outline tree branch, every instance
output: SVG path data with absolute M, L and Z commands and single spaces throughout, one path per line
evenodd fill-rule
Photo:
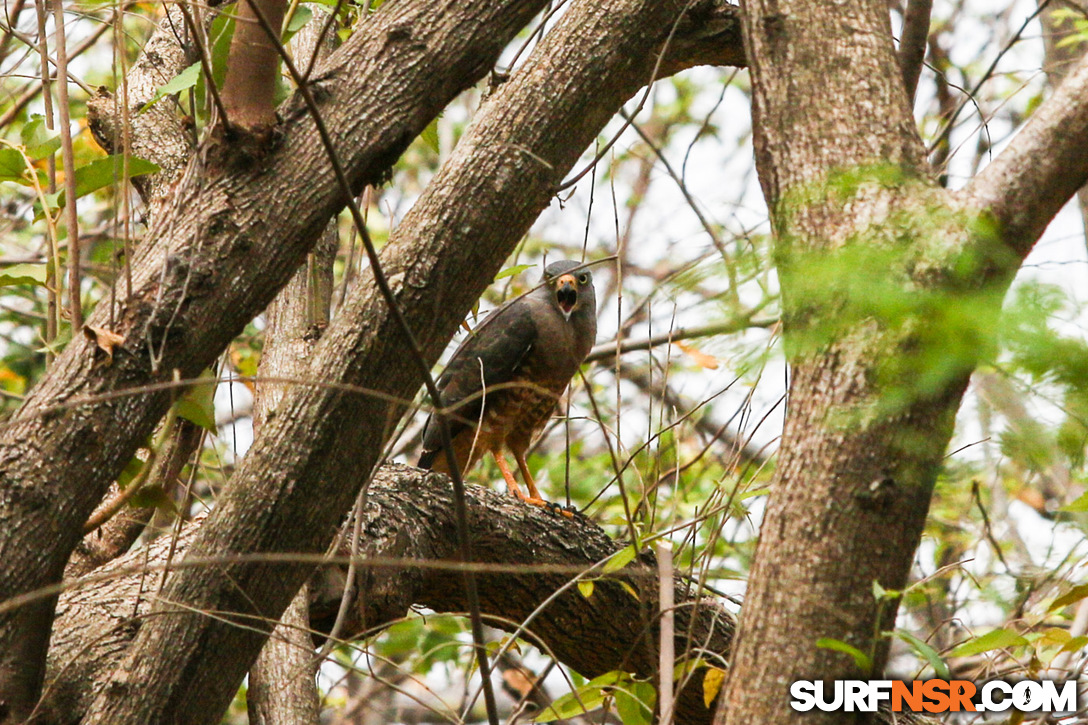
M 133 262 L 133 289 L 117 313 L 114 331 L 125 339 L 109 363 L 97 355 L 93 343 L 77 335 L 4 427 L 0 448 L 0 523 L 8 533 L 0 547 L 9 565 L 0 571 L 0 601 L 56 581 L 79 538 L 80 528 L 113 480 L 170 405 L 169 394 L 140 392 L 144 385 L 171 380 L 176 369 L 184 380 L 196 378 L 290 278 L 333 213 L 343 205 L 344 194 L 331 177 L 312 124 L 298 105 L 287 102 L 282 143 L 259 164 L 238 163 L 231 148 L 211 144 L 196 155 L 150 229 Z M 387 3 L 326 65 L 318 89 L 321 107 L 354 184 L 376 180 L 451 98 L 480 77 L 543 1 L 499 0 L 490 3 L 460 2 L 450 5 Z M 17 719 L 35 698 L 34 663 L 43 661 L 53 607 L 48 602 L 0 616 L 0 696 Z M 103 304 L 89 322 L 96 327 L 109 327 L 109 312 Z
M 494 626 L 509 632 L 528 620 L 523 636 L 586 677 L 620 669 L 648 678 L 656 674 L 657 640 L 657 586 L 654 556 L 647 552 L 616 574 L 603 577 L 595 567 L 622 547 L 584 517 L 568 519 L 541 508 L 525 505 L 491 489 L 469 484 L 466 498 L 481 584 L 481 605 Z M 447 477 L 406 466 L 391 465 L 380 468 L 369 488 L 359 546 L 356 588 L 344 636 L 348 639 L 370 636 L 417 604 L 442 612 L 464 612 L 464 601 L 456 556 L 453 495 Z M 135 551 L 96 572 L 92 587 L 75 580 L 62 596 L 49 662 L 47 691 L 41 709 L 47 723 L 75 721 L 83 715 L 96 692 L 109 685 L 109 674 L 153 611 L 151 600 L 139 595 L 144 572 L 164 565 L 169 543 L 159 540 L 146 551 Z M 718 667 L 726 666 L 734 629 L 734 617 L 716 600 L 697 595 L 679 578 L 675 585 L 676 651 Z M 342 558 L 314 573 L 310 612 L 315 640 L 320 640 L 335 618 L 344 587 L 347 562 Z M 713 708 L 704 705 L 702 680 L 708 670 L 702 666 L 684 685 L 677 704 L 676 723 L 690 725 L 710 723 Z M 587 598 L 569 583 L 577 577 L 596 578 L 593 594 Z M 194 521 L 182 534 L 179 547 L 190 546 L 200 524 Z M 896 723 L 928 722 L 898 713 Z M 168 647 L 156 656 L 169 657 L 176 654 Z M 306 559 L 314 567 L 322 557 L 313 555 Z M 350 551 L 351 541 L 346 537 L 341 552 Z M 629 585 L 638 596 L 634 598 L 619 582 Z M 190 561 L 189 565 L 204 567 L 215 564 Z
M 270 27 L 278 30 L 282 25 L 287 5 L 286 0 L 243 0 L 239 4 L 235 32 L 232 38 L 222 98 L 228 118 L 221 119 L 227 126 L 254 134 L 258 139 L 267 137 L 276 121 L 274 98 L 280 59 L 276 45 L 278 38 L 271 39 L 257 20 L 262 16 Z
M 493 94 L 433 183 L 392 235 L 381 260 L 396 295 L 432 363 L 520 237 L 548 202 L 567 170 L 623 101 L 650 79 L 656 56 L 683 8 L 680 2 L 615 0 L 607 5 L 586 2 L 572 7 L 514 77 Z M 362 280 L 317 347 L 310 375 L 332 386 L 289 389 L 275 418 L 268 422 L 192 547 L 196 556 L 216 556 L 225 551 L 323 551 L 356 493 L 360 472 L 374 467 L 388 433 L 407 405 L 420 383 L 416 366 L 405 365 L 406 344 L 386 304 L 370 280 Z M 87 722 L 143 722 L 168 712 L 195 719 L 214 711 L 205 704 L 197 712 L 184 693 L 200 690 L 208 700 L 225 706 L 267 633 L 242 630 L 195 613 L 204 610 L 277 618 L 307 574 L 306 567 L 279 569 L 274 577 L 260 565 L 240 564 L 215 570 L 182 570 L 172 577 L 163 600 L 187 605 L 193 615 L 151 619 L 142 629 L 130 655 L 88 715 Z M 168 639 L 179 656 L 170 660 L 147 655 Z M 342 384 L 379 392 L 375 397 L 347 396 Z M 190 666 L 208 656 L 217 658 L 216 672 Z M 450 201 L 472 197 L 471 206 Z
M 1083 152 L 1088 146 L 1088 56 L 1076 65 L 1050 98 L 1040 106 L 1002 152 L 974 178 L 957 197 L 969 207 L 981 210 L 993 218 L 1003 239 L 1021 259 L 1025 256 L 1057 212 L 1088 179 L 1088 155 Z
M 657 640 L 657 588 L 654 558 L 646 553 L 622 572 L 622 579 L 639 594 L 637 600 L 612 578 L 598 579 L 588 600 L 574 586 L 555 597 L 556 591 L 622 548 L 584 518 L 569 519 L 477 486 L 467 486 L 467 502 L 480 579 L 481 604 L 492 625 L 508 631 L 531 617 L 524 635 L 587 677 L 620 668 L 648 678 L 656 674 L 657 651 L 646 644 Z M 452 490 L 446 477 L 405 466 L 392 465 L 380 469 L 370 487 L 364 515 L 356 589 L 344 638 L 365 636 L 406 615 L 413 604 L 445 612 L 464 612 L 465 605 L 458 566 L 450 565 L 457 557 Z M 95 577 L 119 576 L 91 587 L 77 586 L 63 595 L 49 661 L 47 693 L 42 709 L 48 722 L 73 721 L 83 715 L 94 694 L 110 684 L 109 672 L 132 642 L 137 631 L 151 623 L 152 602 L 146 596 L 137 601 L 143 568 L 163 565 L 168 543 L 163 541 L 107 564 Z M 696 596 L 678 579 L 676 586 L 677 651 L 700 657 L 715 666 L 723 666 L 733 631 L 733 617 L 717 602 Z M 315 577 L 310 614 L 316 632 L 327 632 L 339 606 L 346 566 L 343 560 Z M 678 722 L 707 723 L 712 715 L 702 700 L 702 667 L 679 695 Z M 180 545 L 190 545 L 197 526 L 191 524 Z M 159 616 L 185 616 L 185 609 L 159 610 Z M 157 657 L 175 657 L 173 647 L 159 652 Z M 244 626 L 267 626 L 253 620 L 240 622 Z M 348 538 L 341 553 L 351 551 Z
M 290 604 L 250 670 L 247 709 L 251 725 L 292 725 L 318 722 L 319 701 L 316 683 L 316 663 L 309 634 L 309 585 L 304 585 Z M 335 216 L 329 223 L 320 242 L 308 259 L 266 311 L 266 329 L 259 370 L 261 377 L 304 377 L 316 342 L 328 323 L 333 286 L 334 264 L 339 245 L 338 223 Z M 319 37 L 328 15 L 319 12 L 292 40 L 292 50 L 295 58 L 325 57 L 337 47 L 339 37 L 334 33 Z M 282 398 L 283 388 L 276 385 L 258 385 L 254 403 L 254 432 L 259 431 Z
M 88 101 L 87 115 L 89 127 L 99 144 L 110 153 L 123 153 L 127 136 L 130 154 L 157 164 L 161 170 L 156 173 L 134 178 L 133 183 L 146 203 L 161 202 L 172 184 L 191 156 L 195 140 L 191 131 L 176 110 L 176 101 L 172 98 L 163 99 L 146 110 L 141 109 L 154 98 L 157 90 L 196 60 L 188 35 L 182 7 L 175 3 L 167 3 L 165 15 L 120 85 L 113 93 L 101 88 Z M 206 26 L 210 24 L 215 12 L 205 12 L 204 17 Z
M 907 6 L 903 19 L 903 28 L 898 53 L 898 59 L 907 98 L 913 104 L 928 42 L 932 0 L 908 0 Z

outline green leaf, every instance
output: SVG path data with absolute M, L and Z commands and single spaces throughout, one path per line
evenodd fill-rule
M 1077 652 L 1088 646 L 1088 636 L 1083 635 L 1071 638 L 1066 644 L 1062 646 L 1060 652 Z
M 1054 600 L 1048 611 L 1052 612 L 1070 605 L 1088 597 L 1088 584 L 1082 584 L 1072 588 L 1070 591 Z
M 201 64 L 199 60 L 183 70 L 176 76 L 158 88 L 152 98 L 140 109 L 140 113 L 144 112 L 164 97 L 179 93 L 195 86 L 201 77 Z
M 107 186 L 124 178 L 125 162 L 123 153 L 96 160 L 76 169 L 76 196 L 81 197 Z M 135 157 L 129 156 L 127 164 L 128 178 L 156 172 L 160 170 L 159 166 L 151 162 Z
M 1029 644 L 1028 640 L 1015 632 L 1005 629 L 997 629 L 978 637 L 967 640 L 956 647 L 949 653 L 949 657 L 960 657 L 973 655 L 993 650 Z
M 615 694 L 616 710 L 621 722 L 625 725 L 650 725 L 653 720 L 653 709 L 656 702 L 656 691 L 653 686 L 646 682 L 633 682 L 629 687 L 616 690 Z
M 35 114 L 23 127 L 20 133 L 21 140 L 26 149 L 26 155 L 33 160 L 44 159 L 56 152 L 61 147 L 61 140 L 59 132 L 51 131 L 45 127 L 44 117 Z
M 216 427 L 213 401 L 216 384 L 215 375 L 209 370 L 205 370 L 200 377 L 210 382 L 196 384 L 187 390 L 175 403 L 175 411 L 177 415 L 212 432 L 216 432 Z
M 850 656 L 861 670 L 868 674 L 872 669 L 872 662 L 871 657 L 857 648 L 843 641 L 831 638 L 820 638 L 816 643 L 817 647 L 836 651 L 844 653 Z
M 42 264 L 22 264 L 0 267 L 0 286 L 25 285 L 44 286 L 46 279 L 46 265 Z
M 507 268 L 499 272 L 494 279 L 496 281 L 509 277 L 517 275 L 535 266 L 531 264 L 527 264 L 523 265 L 515 265 Z M 435 149 L 437 152 L 437 147 Z
M 167 512 L 176 513 L 177 509 L 176 505 L 172 498 L 168 496 L 161 485 L 152 485 L 143 487 L 133 495 L 129 502 L 130 506 L 136 508 L 156 508 Z
M 586 600 L 590 599 L 593 594 L 595 586 L 593 580 L 581 580 L 576 583 L 579 591 Z
M 619 570 L 623 568 L 632 561 L 638 555 L 634 545 L 629 545 L 618 552 L 605 562 L 602 568 L 603 573 L 608 574 Z
M 299 5 L 287 25 L 285 32 L 285 36 L 282 41 L 285 45 L 292 36 L 305 26 L 313 16 L 313 11 L 304 5 Z
M 604 702 L 605 694 L 599 686 L 594 686 L 591 682 L 557 699 L 548 707 L 534 717 L 532 723 L 545 723 L 560 719 L 570 719 L 584 714 L 599 707 Z
M 951 674 L 947 665 L 934 648 L 910 633 L 904 630 L 896 629 L 894 634 L 908 644 L 915 652 L 929 663 L 933 668 L 938 678 L 951 679 Z
M 123 490 L 126 489 L 133 480 L 140 472 L 145 464 L 145 462 L 137 456 L 133 456 L 127 464 L 117 479 L 118 487 Z
M 434 118 L 421 133 L 420 137 L 429 148 L 435 153 L 439 153 L 440 146 L 438 132 L 438 119 Z M 496 277 L 498 280 L 500 277 Z
M 230 47 L 236 25 L 235 17 L 228 12 L 220 12 L 218 17 L 213 21 L 209 33 L 209 37 L 214 38 L 212 46 L 212 75 L 216 88 L 222 88 L 225 81 L 228 59 L 230 52 Z
M 1088 490 L 1085 493 L 1070 503 L 1064 506 L 1059 508 L 1059 511 L 1074 513 L 1088 512 Z
M 12 148 L 5 147 L 0 149 L 0 181 L 10 180 L 25 184 L 27 183 L 25 173 L 27 169 L 25 161 L 21 153 L 17 150 Z

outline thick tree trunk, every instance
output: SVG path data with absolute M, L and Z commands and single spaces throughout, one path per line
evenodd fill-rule
M 383 251 L 382 261 L 398 302 L 422 344 L 430 365 L 535 217 L 546 206 L 565 173 L 623 100 L 651 79 L 659 50 L 679 19 L 683 3 L 617 0 L 604 6 L 588 2 L 571 8 L 516 75 L 493 94 L 430 187 L 398 228 Z M 220 556 L 236 552 L 323 551 L 357 491 L 359 473 L 374 467 L 386 437 L 421 381 L 417 366 L 404 363 L 409 354 L 402 333 L 370 276 L 365 276 L 317 347 L 309 374 L 321 385 L 291 389 L 255 443 L 190 550 L 196 556 Z M 231 625 L 232 617 L 276 619 L 307 575 L 306 566 L 278 568 L 274 577 L 260 564 L 241 563 L 212 570 L 180 570 L 164 591 L 162 612 L 143 627 L 115 683 L 104 691 L 87 715 L 87 722 L 147 722 L 169 713 L 180 721 L 203 722 L 216 711 L 208 702 L 225 707 L 268 632 Z M 176 656 L 168 659 L 148 656 L 168 640 Z M 210 609 L 224 614 L 220 619 L 196 614 Z M 199 691 L 204 704 L 194 706 Z
M 254 409 L 254 432 L 258 431 L 283 397 L 284 387 L 276 379 L 298 379 L 305 376 L 313 349 L 328 321 L 333 281 L 333 267 L 338 247 L 338 226 L 334 218 L 307 263 L 296 274 L 266 312 L 266 335 L 258 376 L 271 381 L 258 383 Z M 304 725 L 318 722 L 319 704 L 315 680 L 317 663 L 314 657 L 309 622 L 309 587 L 304 585 L 284 613 L 249 672 L 249 688 L 246 699 L 250 725 Z
M 1081 96 L 1088 78 L 1085 66 L 1040 110 L 1011 146 L 960 195 L 941 193 L 931 181 L 892 50 L 886 4 L 878 0 L 851 4 L 751 1 L 746 5 L 745 40 L 753 78 L 756 160 L 775 231 L 784 306 L 785 342 L 791 365 L 789 403 L 778 468 L 739 627 L 734 660 L 718 720 L 728 724 L 839 723 L 842 714 L 791 711 L 789 685 L 797 680 L 879 677 L 889 642 L 880 633 L 893 627 L 897 601 L 874 598 L 874 583 L 892 591 L 904 587 L 959 401 L 1011 274 L 1052 216 L 1088 174 L 1088 160 L 1073 148 L 1088 138 L 1088 105 Z M 935 295 L 974 300 L 975 329 L 946 325 L 926 314 Z M 851 657 L 815 644 L 823 637 L 847 643 L 872 660 L 870 670 Z M 909 305 L 898 319 L 872 313 L 888 295 Z
M 291 276 L 333 213 L 343 205 L 344 194 L 332 178 L 317 133 L 297 101 L 286 105 L 283 142 L 260 163 L 238 165 L 229 148 L 212 147 L 198 154 L 177 187 L 170 205 L 157 216 L 133 263 L 133 289 L 119 310 L 114 331 L 126 339 L 108 363 L 85 336 L 77 335 L 4 428 L 0 451 L 0 554 L 0 601 L 57 581 L 92 509 L 171 403 L 168 391 L 146 392 L 145 386 L 170 381 L 176 369 L 184 380 L 196 377 Z M 485 72 L 507 42 L 543 2 L 497 1 L 446 5 L 395 2 L 383 7 L 324 68 L 318 92 L 321 108 L 352 183 L 359 186 L 377 178 L 450 99 Z M 54 605 L 47 600 L 0 616 L 0 716 L 21 720 L 36 699 Z M 108 310 L 103 305 L 89 324 L 108 327 Z

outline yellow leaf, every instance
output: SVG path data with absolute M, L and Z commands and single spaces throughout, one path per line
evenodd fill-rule
M 593 581 L 588 580 L 577 581 L 577 587 L 584 598 L 590 599 L 594 591 L 595 586 Z
M 710 667 L 703 679 L 703 694 L 705 706 L 709 709 L 717 696 L 721 688 L 724 681 L 725 671 L 714 667 Z
M 704 353 L 694 347 L 678 341 L 673 343 L 689 356 L 698 365 L 706 369 L 714 370 L 718 368 L 720 363 L 714 356 Z

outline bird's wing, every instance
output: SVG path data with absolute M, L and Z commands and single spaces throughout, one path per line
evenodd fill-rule
M 524 300 L 520 300 L 497 311 L 483 321 L 454 354 L 439 380 L 438 385 L 444 408 L 455 408 L 448 417 L 451 440 L 459 434 L 476 427 L 485 401 L 484 382 L 488 389 L 513 381 L 521 365 L 537 340 L 537 327 L 533 319 L 531 305 Z M 427 422 L 424 433 L 423 450 L 419 466 L 428 469 L 441 448 L 441 432 L 433 415 Z

